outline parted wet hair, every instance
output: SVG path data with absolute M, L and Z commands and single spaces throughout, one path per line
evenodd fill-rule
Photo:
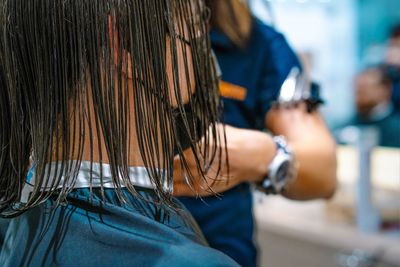
M 89 145 L 91 150 L 106 150 L 99 154 L 101 163 L 105 154 L 110 165 L 114 186 L 117 192 L 123 187 L 135 193 L 128 174 L 129 144 L 134 141 L 138 143 L 140 156 L 154 185 L 160 201 L 170 203 L 172 192 L 166 192 L 163 187 L 164 183 L 172 184 L 174 154 L 179 153 L 189 181 L 193 178 L 183 155 L 183 145 L 178 137 L 176 123 L 185 132 L 197 161 L 198 169 L 203 173 L 218 154 L 219 143 L 224 141 L 215 127 L 220 115 L 220 103 L 216 73 L 213 63 L 208 35 L 207 9 L 200 0 L 0 0 L 0 169 L 0 208 L 3 216 L 14 216 L 45 201 L 51 195 L 56 196 L 58 203 L 65 201 L 67 194 L 71 191 L 79 169 L 77 162 L 82 161 L 84 145 Z M 36 175 L 35 185 L 27 203 L 20 203 L 22 190 L 27 181 L 28 171 L 34 166 Z M 59 170 L 54 175 L 49 174 L 50 162 L 60 162 Z M 202 145 L 195 145 L 200 133 L 206 133 Z M 187 103 L 181 96 L 185 91 L 190 96 Z M 135 124 L 134 130 L 128 125 L 133 119 Z M 104 141 L 104 148 L 93 136 Z M 128 86 L 128 76 L 133 84 Z M 188 106 L 193 114 L 187 114 Z M 169 70 L 167 58 L 171 61 Z M 185 45 L 179 45 L 181 40 Z

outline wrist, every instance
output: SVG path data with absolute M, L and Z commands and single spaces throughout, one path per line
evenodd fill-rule
M 268 173 L 268 166 L 273 159 L 276 153 L 276 146 L 271 135 L 261 131 L 251 130 L 242 130 L 240 132 L 240 136 L 235 143 L 236 149 L 230 151 L 229 156 L 230 174 L 239 178 L 241 182 L 260 183 Z M 231 146 L 232 144 L 228 138 L 228 142 Z
M 264 177 L 263 181 L 259 184 L 262 191 L 268 194 L 279 194 L 283 192 L 288 185 L 294 178 L 296 175 L 296 170 L 294 162 L 294 156 L 291 149 L 288 144 L 284 136 L 274 136 L 273 139 L 277 151 L 272 161 L 268 166 L 268 174 Z
M 257 155 L 256 155 L 258 159 L 256 168 L 258 175 L 254 176 L 255 178 L 255 182 L 261 182 L 268 175 L 269 167 L 275 156 L 277 152 L 277 147 L 274 141 L 272 136 L 264 132 L 260 132 L 260 134 L 258 142 L 254 142 L 254 140 L 248 140 L 256 146 Z

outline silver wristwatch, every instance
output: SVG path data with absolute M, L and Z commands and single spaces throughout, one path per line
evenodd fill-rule
M 281 136 L 274 136 L 273 139 L 277 147 L 277 151 L 275 156 L 269 166 L 268 175 L 264 179 L 260 185 L 260 189 L 267 194 L 280 194 L 290 182 L 294 179 L 296 175 L 295 173 L 294 158 L 293 154 L 288 145 L 285 137 Z

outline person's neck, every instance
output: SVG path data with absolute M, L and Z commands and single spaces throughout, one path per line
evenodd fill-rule
M 71 150 L 74 143 L 74 153 L 68 160 L 78 160 L 109 164 L 113 161 L 108 155 L 114 151 L 108 151 L 104 136 L 106 133 L 103 132 L 100 122 L 96 122 L 95 115 L 95 111 L 91 87 L 89 83 L 88 92 L 86 96 L 88 98 L 85 102 L 85 111 L 81 115 L 82 111 L 74 113 L 74 115 L 71 119 L 70 126 L 74 125 L 73 119 L 75 121 L 75 125 L 81 125 L 84 127 L 84 131 L 80 129 L 70 129 L 70 139 L 75 141 L 71 143 Z M 129 94 L 129 106 L 127 112 L 129 112 L 129 119 L 126 124 L 126 148 L 119 148 L 119 150 L 125 150 L 127 155 L 120 155 L 127 157 L 122 160 L 127 163 L 127 166 L 145 166 L 143 159 L 140 152 L 140 148 L 136 132 L 135 109 L 134 107 L 133 94 Z M 57 161 L 63 157 L 54 155 L 51 161 Z M 130 92 L 133 92 L 133 88 L 129 88 Z M 77 152 L 81 150 L 81 155 Z M 85 132 L 82 136 L 79 134 Z M 81 147 L 78 146 L 81 142 Z M 88 118 L 90 115 L 90 121 Z M 83 120 L 80 124 L 79 122 Z

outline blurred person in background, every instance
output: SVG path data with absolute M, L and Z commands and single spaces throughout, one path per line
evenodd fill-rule
M 387 50 L 384 62 L 385 70 L 388 74 L 392 80 L 392 88 L 393 86 L 392 95 L 392 101 L 396 109 L 400 111 L 400 24 L 397 24 L 392 28 L 388 42 L 387 46 Z
M 379 138 L 378 145 L 383 146 L 396 147 L 400 147 L 400 112 L 394 108 L 394 105 L 391 98 L 392 95 L 393 83 L 392 79 L 388 73 L 386 67 L 373 67 L 365 70 L 358 74 L 355 80 L 354 88 L 355 90 L 355 100 L 356 114 L 349 124 L 357 126 L 375 126 L 379 132 Z
M 277 100 L 284 82 L 294 68 L 301 70 L 300 62 L 282 34 L 253 17 L 244 1 L 234 0 L 211 0 L 207 2 L 211 10 L 211 42 L 222 70 L 222 79 L 220 89 L 224 104 L 223 120 L 226 124 L 227 151 L 229 160 L 229 178 L 227 167 L 223 170 L 217 182 L 213 173 L 216 168 L 211 167 L 206 174 L 210 176 L 208 184 L 192 182 L 190 187 L 186 185 L 187 178 L 181 170 L 181 163 L 176 159 L 174 192 L 180 199 L 191 212 L 197 221 L 211 246 L 222 251 L 234 259 L 242 266 L 256 266 L 257 255 L 254 240 L 254 225 L 252 209 L 252 189 L 251 184 L 255 184 L 265 192 L 279 194 L 291 199 L 302 200 L 332 197 L 336 186 L 336 170 L 335 143 L 314 103 L 318 103 L 319 99 L 304 98 L 286 105 L 274 104 Z M 220 195 L 214 197 L 208 189 L 208 185 Z M 193 160 L 192 170 L 196 173 L 196 167 Z M 297 176 L 292 172 L 296 168 Z M 265 128 L 271 133 L 266 133 Z

